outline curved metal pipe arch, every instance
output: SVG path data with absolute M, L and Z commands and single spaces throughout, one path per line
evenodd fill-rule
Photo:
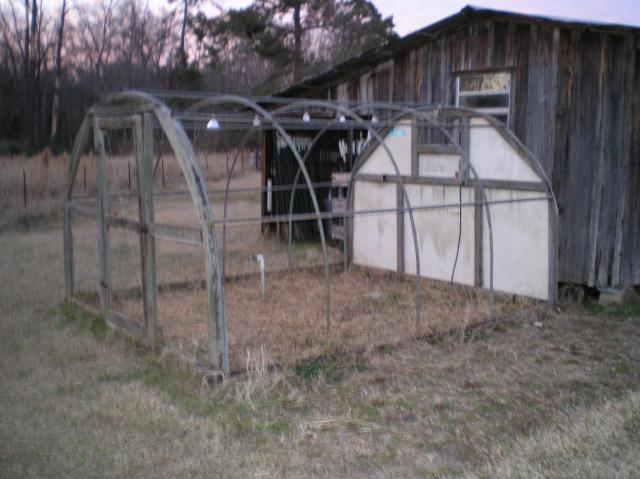
M 240 96 L 232 95 L 221 95 L 219 96 L 207 98 L 190 107 L 189 112 L 205 106 L 211 106 L 223 103 L 228 103 L 242 105 L 252 110 L 266 120 L 270 122 L 283 139 L 291 151 L 303 173 L 306 182 L 309 189 L 312 202 L 317 218 L 318 227 L 320 231 L 320 237 L 323 256 L 323 263 L 326 286 L 325 307 L 326 337 L 327 344 L 330 340 L 330 329 L 331 323 L 330 306 L 329 272 L 328 257 L 326 243 L 318 201 L 312 186 L 312 183 L 307 170 L 289 135 L 279 122 L 274 118 L 272 114 L 264 109 L 255 102 Z
M 416 312 L 415 331 L 417 336 L 420 322 L 420 307 L 421 303 L 420 290 L 420 266 L 419 251 L 417 233 L 410 200 L 403 181 L 397 164 L 391 152 L 383 138 L 379 135 L 377 131 L 368 124 L 358 115 L 348 108 L 322 100 L 315 100 L 307 99 L 291 103 L 273 111 L 279 113 L 297 109 L 301 106 L 306 107 L 314 107 L 323 108 L 349 117 L 364 129 L 368 130 L 371 134 L 382 146 L 394 169 L 397 180 L 408 208 L 409 217 L 412 230 L 416 260 Z

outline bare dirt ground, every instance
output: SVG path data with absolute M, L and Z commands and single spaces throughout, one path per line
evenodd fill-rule
M 432 343 L 420 341 L 354 355 L 340 355 L 321 361 L 301 363 L 278 373 L 267 370 L 264 354 L 254 354 L 247 357 L 248 373 L 214 387 L 180 365 L 180 358 L 169 349 L 154 355 L 105 330 L 104 324 L 57 306 L 62 296 L 62 244 L 59 224 L 53 223 L 34 230 L 0 233 L 0 477 L 604 477 L 636 477 L 640 466 L 640 307 L 634 306 L 562 305 L 560 311 L 533 312 L 519 320 L 468 336 L 452 335 Z

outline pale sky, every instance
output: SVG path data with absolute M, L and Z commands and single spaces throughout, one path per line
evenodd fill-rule
M 402 36 L 457 12 L 469 3 L 473 5 L 522 13 L 561 17 L 572 19 L 640 26 L 640 0 L 372 0 L 384 16 L 393 15 L 396 31 Z M 249 5 L 252 0 L 220 0 L 216 2 L 227 8 L 235 8 Z M 168 0 L 147 0 L 155 8 L 175 8 L 176 3 L 169 5 Z M 93 0 L 67 0 L 72 6 Z M 52 6 L 59 4 L 61 0 L 44 0 Z M 203 4 L 213 5 L 211 0 L 203 0 Z M 207 11 L 215 12 L 210 6 Z M 0 0 L 1 4 L 9 0 Z
M 459 0 L 373 0 L 374 5 L 381 11 L 384 16 L 393 15 L 396 31 L 402 36 L 428 25 L 457 12 L 470 3 L 475 6 L 479 6 L 505 10 L 528 14 L 535 14 L 601 22 L 616 23 L 640 26 L 640 0 Z M 226 8 L 240 7 L 250 4 L 251 0 L 221 0 L 220 3 Z M 168 0 L 150 0 L 151 4 L 166 5 Z

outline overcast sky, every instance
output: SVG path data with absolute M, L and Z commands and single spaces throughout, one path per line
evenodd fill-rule
M 392 15 L 396 26 L 396 31 L 402 36 L 457 12 L 468 4 L 523 13 L 561 17 L 640 26 L 640 0 L 459 0 L 372 0 L 384 16 Z M 236 8 L 250 4 L 251 0 L 217 0 L 226 8 Z M 169 7 L 168 0 L 148 0 L 153 7 L 158 9 Z M 91 0 L 67 0 L 72 5 L 93 1 Z M 59 4 L 61 0 L 45 0 L 51 5 Z M 208 0 L 203 0 L 203 4 L 212 3 Z M 1 4 L 9 0 L 0 0 Z M 169 6 L 174 8 L 175 3 Z

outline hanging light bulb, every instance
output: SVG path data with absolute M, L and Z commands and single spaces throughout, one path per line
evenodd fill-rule
M 310 116 L 307 110 L 303 114 L 302 118 L 303 122 L 309 122 L 310 120 Z
M 260 126 L 261 122 L 261 121 L 258 115 L 256 114 L 254 117 L 253 122 L 253 126 L 257 128 L 258 127 Z
M 206 128 L 210 130 L 215 130 L 220 129 L 220 125 L 218 121 L 215 117 L 211 117 L 211 118 L 208 122 Z
M 373 124 L 377 124 L 378 122 L 378 117 L 374 114 L 371 119 L 371 123 Z
M 339 117 L 339 123 L 345 123 L 346 121 L 346 119 L 344 115 L 342 113 Z

